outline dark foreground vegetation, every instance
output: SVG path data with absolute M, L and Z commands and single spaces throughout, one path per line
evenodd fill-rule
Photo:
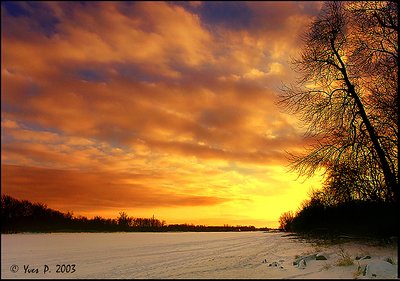
M 311 202 L 304 206 L 295 214 L 288 212 L 282 214 L 280 221 L 281 227 L 283 230 L 301 233 L 313 236 L 329 238 L 338 237 L 342 235 L 346 236 L 348 235 L 356 237 L 368 237 L 385 238 L 398 235 L 397 228 L 398 230 L 398 209 L 396 205 L 382 202 L 351 201 L 338 204 L 334 206 L 326 206 L 317 202 Z
M 302 38 L 304 45 L 300 57 L 292 62 L 300 76 L 297 84 L 287 86 L 282 90 L 281 105 L 292 112 L 298 114 L 307 127 L 307 137 L 312 140 L 307 153 L 303 155 L 292 155 L 292 168 L 301 175 L 310 176 L 317 171 L 325 171 L 325 180 L 322 189 L 312 191 L 309 200 L 305 201 L 296 213 L 286 212 L 280 216 L 280 227 L 285 230 L 297 232 L 329 235 L 344 234 L 356 234 L 360 236 L 397 236 L 399 207 L 399 179 L 398 158 L 399 154 L 398 79 L 399 60 L 398 55 L 399 5 L 397 1 L 327 1 Z
M 49 208 L 44 204 L 40 203 L 32 203 L 26 200 L 19 200 L 7 195 L 1 195 L 1 233 L 7 233 L 30 232 L 116 232 L 120 231 L 133 232 L 155 232 L 178 231 L 208 232 L 237 231 L 244 231 L 267 230 L 266 228 L 258 229 L 253 226 L 231 226 L 227 225 L 221 226 L 210 226 L 186 224 L 173 224 L 167 225 L 165 221 L 161 221 L 155 218 L 138 218 L 130 217 L 124 212 L 120 212 L 119 217 L 115 219 L 108 219 L 97 216 L 91 219 L 81 216 L 76 217 L 71 213 L 65 213 Z

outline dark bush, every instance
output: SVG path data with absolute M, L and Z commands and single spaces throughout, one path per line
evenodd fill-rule
M 297 213 L 292 222 L 292 231 L 307 233 L 316 232 L 322 232 L 328 234 L 352 234 L 362 236 L 369 236 L 384 237 L 397 235 L 398 218 L 397 205 L 393 203 L 365 201 L 352 201 L 338 204 L 334 206 L 325 206 L 321 204 L 309 204 Z

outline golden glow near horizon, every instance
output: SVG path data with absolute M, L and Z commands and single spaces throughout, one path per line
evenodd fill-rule
M 205 2 L 79 2 L 2 2 L 2 193 L 21 199 L 44 203 L 52 208 L 90 217 L 97 215 L 115 218 L 121 210 L 134 217 L 149 217 L 153 215 L 170 223 L 188 223 L 212 225 L 226 224 L 277 227 L 280 213 L 297 209 L 311 187 L 318 188 L 322 179 L 320 175 L 303 182 L 287 169 L 286 151 L 301 152 L 307 145 L 297 119 L 285 113 L 275 105 L 281 82 L 290 83 L 296 77 L 290 68 L 289 59 L 297 55 L 300 47 L 299 35 L 320 9 L 320 2 L 239 2 L 231 3 Z

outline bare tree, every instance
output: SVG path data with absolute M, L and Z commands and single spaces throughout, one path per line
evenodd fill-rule
M 293 64 L 300 77 L 296 84 L 285 86 L 282 92 L 280 103 L 286 108 L 299 115 L 308 126 L 307 135 L 317 140 L 305 155 L 292 155 L 293 168 L 303 175 L 311 175 L 319 168 L 324 168 L 328 171 L 344 165 L 364 173 L 368 177 L 372 176 L 384 182 L 376 186 L 386 190 L 384 200 L 397 201 L 399 185 L 398 172 L 398 56 L 398 3 L 390 2 L 325 2 L 320 15 L 314 20 L 309 29 L 302 37 L 304 44 L 300 58 L 294 60 Z M 376 171 L 382 174 L 382 177 L 376 176 Z
M 321 189 L 311 191 L 310 196 L 311 200 L 317 201 L 326 206 L 333 206 L 348 202 L 361 200 L 376 201 L 381 201 L 381 200 L 389 197 L 386 189 L 381 186 L 382 182 L 381 173 L 377 173 L 373 170 L 367 168 L 363 169 L 363 165 L 357 168 L 346 165 L 348 163 L 344 163 L 337 166 L 331 167 L 328 170 L 326 179 Z
M 279 219 L 279 228 L 285 231 L 291 231 L 292 229 L 292 222 L 294 218 L 294 216 L 293 212 L 290 211 L 282 213 Z

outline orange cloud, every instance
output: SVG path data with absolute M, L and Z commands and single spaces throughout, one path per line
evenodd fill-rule
M 171 207 L 210 206 L 229 206 L 230 214 L 244 204 L 248 208 L 269 198 L 283 193 L 274 191 L 273 186 L 282 186 L 279 190 L 289 190 L 293 187 L 280 177 L 271 177 L 268 171 L 287 164 L 285 150 L 301 150 L 311 140 L 304 140 L 294 118 L 282 113 L 275 103 L 281 81 L 293 79 L 294 73 L 288 68 L 288 58 L 296 53 L 299 47 L 298 36 L 318 9 L 317 4 L 244 2 L 240 4 L 251 17 L 235 19 L 227 15 L 221 23 L 207 18 L 208 3 L 124 2 L 96 3 L 40 2 L 37 6 L 27 3 L 19 3 L 26 13 L 16 17 L 7 9 L 2 10 L 2 137 L 3 191 L 29 199 L 42 200 L 60 207 L 87 211 L 94 208 L 120 208 L 133 205 L 145 208 L 159 204 L 166 213 Z
M 125 180 L 139 179 L 143 178 L 143 175 L 131 173 L 127 174 L 112 174 L 104 172 L 87 172 L 72 170 L 66 170 L 48 169 L 9 165 L 2 165 L 2 173 L 7 176 L 2 178 L 3 192 L 22 198 L 38 202 L 46 202 L 54 208 L 60 208 L 64 210 L 70 208 L 77 211 L 85 210 L 88 204 L 93 206 L 97 209 L 110 208 L 143 207 L 143 208 L 156 207 L 190 206 L 213 205 L 226 201 L 228 199 L 208 196 L 189 195 L 172 193 L 160 188 L 138 184 L 124 184 Z M 67 200 L 68 204 L 64 204 Z
M 167 76 L 176 77 L 181 74 L 169 66 L 170 62 L 191 66 L 195 66 L 201 63 L 212 59 L 209 48 L 211 38 L 207 31 L 202 28 L 198 17 L 187 12 L 183 8 L 162 2 L 137 2 L 132 9 L 125 9 L 125 13 L 132 13 L 127 15 L 120 11 L 119 3 L 85 3 L 84 9 L 78 3 L 42 3 L 57 13 L 59 23 L 56 28 L 56 34 L 49 38 L 31 28 L 28 20 L 24 18 L 7 18 L 3 21 L 8 26 L 6 34 L 7 38 L 3 44 L 6 64 L 12 60 L 14 70 L 22 73 L 34 71 L 38 74 L 46 75 L 52 70 L 64 65 L 72 63 L 130 63 L 141 64 L 151 71 L 157 71 Z M 52 51 L 43 54 L 42 49 L 48 49 Z

